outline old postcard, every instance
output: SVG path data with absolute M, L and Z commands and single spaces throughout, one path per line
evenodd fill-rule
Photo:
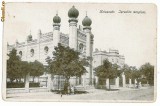
M 97 3 L 45 3 L 4 3 L 2 11 L 3 11 L 2 21 L 4 21 L 3 32 L 3 85 L 2 83 L 3 91 L 3 99 L 9 101 L 57 101 L 92 102 L 154 102 L 156 99 L 156 74 L 156 53 L 157 31 L 156 33 L 157 25 L 157 9 L 155 4 L 129 4 Z

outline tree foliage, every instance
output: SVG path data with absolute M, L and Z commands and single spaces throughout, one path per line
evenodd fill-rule
M 107 59 L 103 61 L 103 65 L 99 66 L 93 70 L 95 70 L 95 72 L 96 76 L 104 78 L 108 78 L 111 79 L 117 77 L 119 75 L 119 71 L 118 70 L 119 66 L 115 64 L 111 64 Z
M 43 64 L 36 60 L 34 62 L 30 62 L 29 64 L 30 68 L 30 75 L 34 77 L 43 75 L 44 71 L 44 67 Z
M 24 79 L 25 77 L 29 72 L 30 74 L 30 68 L 31 68 L 28 62 L 26 61 L 21 61 L 20 68 L 21 66 L 21 71 L 23 74 Z
M 39 76 L 43 74 L 44 70 L 44 68 L 43 64 L 39 62 L 36 59 L 34 62 L 30 62 L 30 63 L 26 61 L 21 61 L 20 57 L 17 55 L 17 51 L 16 49 L 12 49 L 12 50 L 8 55 L 9 59 L 7 61 L 7 78 L 10 78 L 11 82 L 16 79 L 16 80 L 21 78 L 25 78 L 25 76 L 29 73 L 31 74 L 29 75 L 36 77 L 34 76 Z
M 49 57 L 47 57 L 46 62 L 47 60 L 48 64 L 47 70 L 51 73 L 55 75 L 60 75 L 64 77 L 66 82 L 66 83 L 70 83 L 69 82 L 70 77 L 77 76 L 79 77 L 86 72 L 86 70 L 84 66 L 85 66 L 87 62 L 86 63 L 85 59 L 80 59 L 79 57 L 80 53 L 68 47 L 65 47 L 60 44 L 58 44 L 58 47 L 55 47 L 55 51 L 53 53 L 53 59 L 52 59 Z
M 129 83 L 129 79 L 132 79 L 132 81 L 136 79 L 138 82 L 141 77 L 141 72 L 134 66 L 129 66 L 126 64 L 125 64 L 122 69 L 122 70 L 125 74 L 126 78 L 126 82 Z
M 146 63 L 143 65 L 138 69 L 134 66 L 129 66 L 125 64 L 123 68 L 122 67 L 122 71 L 124 71 L 126 76 L 126 81 L 130 80 L 128 79 L 131 78 L 133 82 L 134 78 L 135 79 L 139 82 L 139 81 L 143 81 L 144 82 L 149 81 L 147 82 L 151 85 L 154 85 L 154 65 L 153 67 L 150 63 Z
M 8 54 L 7 54 L 9 58 L 7 61 L 7 78 L 10 78 L 11 80 L 12 81 L 16 79 L 24 77 L 23 76 L 23 74 L 21 70 L 21 61 L 19 55 L 18 57 L 16 52 L 18 51 L 15 49 L 14 49 Z
M 103 64 L 94 69 L 95 71 L 95 75 L 98 76 L 98 77 L 106 80 L 107 78 L 110 79 L 117 78 L 115 77 L 120 76 L 120 72 L 119 67 L 117 64 L 114 64 L 110 63 L 107 59 L 103 61 Z M 109 90 L 110 88 L 110 82 L 109 84 Z
M 126 64 L 122 67 L 121 71 L 122 69 L 122 73 L 123 71 L 126 77 L 126 83 L 129 83 L 129 80 L 130 78 L 133 79 L 132 74 L 133 76 L 133 70 L 132 72 L 131 67 Z
M 145 79 L 146 77 L 146 79 L 150 85 L 154 85 L 154 66 L 149 63 L 146 63 L 140 67 L 140 70 L 142 74 L 144 77 Z

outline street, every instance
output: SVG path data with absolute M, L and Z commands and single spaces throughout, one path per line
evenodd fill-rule
M 27 93 L 11 94 L 7 94 L 7 100 L 12 101 L 79 101 L 90 102 L 88 101 L 95 102 L 99 102 L 97 101 L 104 102 L 139 102 L 153 102 L 154 100 L 154 88 L 152 87 L 148 88 L 134 89 L 128 88 L 124 88 L 117 91 L 109 91 L 97 89 L 91 89 L 87 91 L 89 93 L 84 94 L 66 95 L 62 95 L 62 98 L 60 94 L 56 94 L 52 92 L 45 92 Z

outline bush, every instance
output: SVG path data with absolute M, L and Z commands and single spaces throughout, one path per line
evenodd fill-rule
M 141 84 L 147 84 L 147 79 L 141 79 Z
M 29 83 L 29 87 L 40 87 L 40 83 Z
M 106 85 L 96 85 L 95 88 L 98 89 L 106 89 Z
M 24 88 L 25 87 L 25 83 L 18 83 L 12 82 L 14 83 L 8 82 L 7 83 L 7 88 Z M 29 83 L 29 87 L 40 87 L 40 83 Z
M 24 88 L 24 83 L 18 83 L 12 82 L 14 83 L 8 82 L 7 83 L 7 88 Z

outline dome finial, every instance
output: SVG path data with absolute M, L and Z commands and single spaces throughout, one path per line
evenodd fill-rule
M 86 12 L 86 17 L 87 15 L 87 10 Z
M 58 11 L 57 9 L 56 14 L 58 17 Z
M 30 30 L 30 36 L 31 34 L 31 28 Z

